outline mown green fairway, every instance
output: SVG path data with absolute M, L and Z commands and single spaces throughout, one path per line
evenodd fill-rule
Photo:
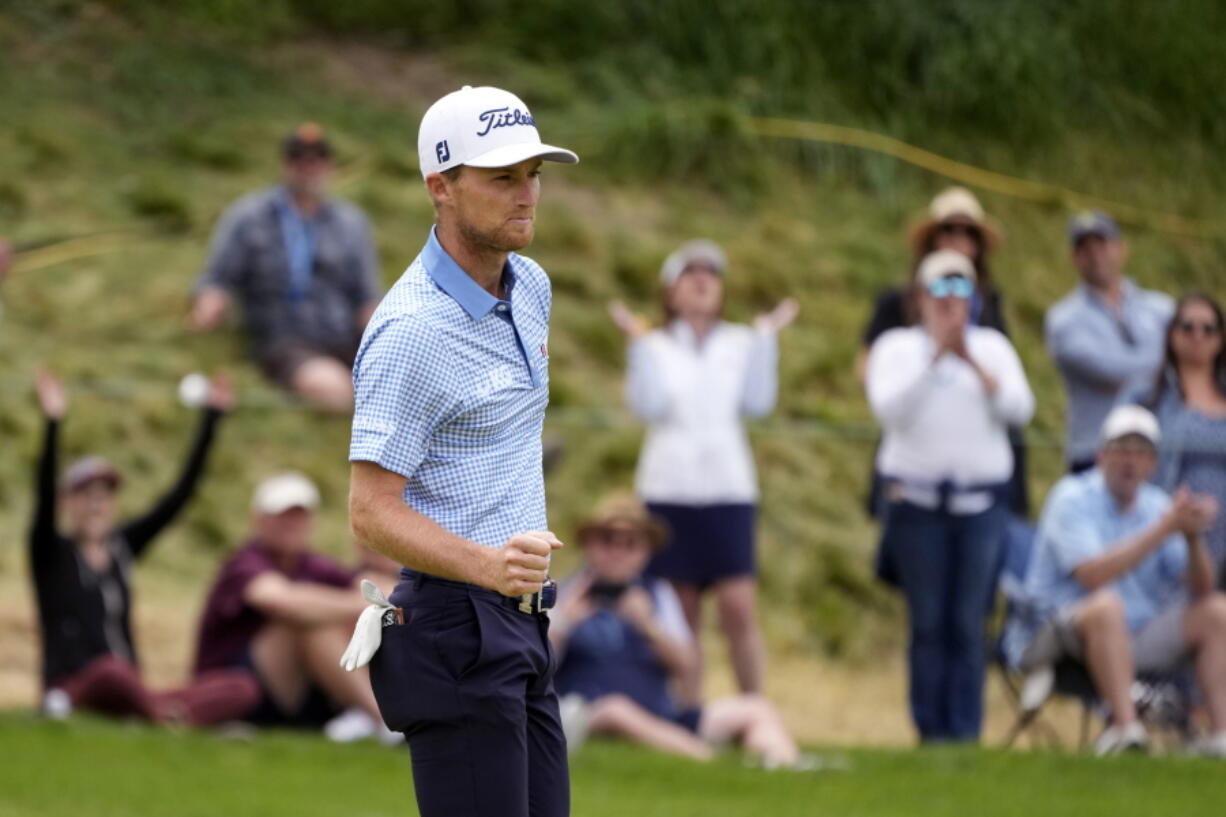
M 915 751 L 858 750 L 828 754 L 847 761 L 848 770 L 810 773 L 771 773 L 744 767 L 735 754 L 705 766 L 606 743 L 589 744 L 573 763 L 573 795 L 575 817 L 686 817 L 690 815 L 853 815 L 857 817 L 947 815 L 1111 815 L 1218 815 L 1226 798 L 1226 767 L 1216 762 L 1185 758 L 1119 758 L 1104 761 L 1081 756 L 954 749 Z M 0 817 L 270 817 L 289 816 L 400 817 L 415 814 L 406 752 L 369 745 L 336 746 L 316 737 L 264 733 L 249 742 L 82 720 L 66 724 L 42 723 L 26 715 L 5 715 L 0 722 Z

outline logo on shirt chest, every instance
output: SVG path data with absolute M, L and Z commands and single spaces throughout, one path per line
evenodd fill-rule
M 498 391 L 510 388 L 515 385 L 515 376 L 508 366 L 500 366 L 488 372 L 484 380 L 478 383 L 476 390 L 477 397 L 483 398 L 487 397 Z

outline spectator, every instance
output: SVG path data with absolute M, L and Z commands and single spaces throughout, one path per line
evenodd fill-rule
M 258 725 L 316 728 L 327 726 L 331 737 L 342 741 L 375 735 L 395 741 L 383 727 L 365 669 L 349 674 L 337 664 L 365 602 L 357 591 L 354 573 L 308 548 L 320 495 L 314 485 L 299 473 L 285 473 L 268 478 L 259 485 L 253 499 L 252 538 L 223 564 L 208 596 L 199 631 L 195 668 L 197 675 L 221 668 L 245 668 L 259 681 L 261 699 L 246 719 Z
M 1130 692 L 1137 672 L 1170 672 L 1192 657 L 1214 731 L 1199 749 L 1226 758 L 1226 596 L 1213 590 L 1213 567 L 1202 535 L 1219 511 L 1215 499 L 1179 487 L 1173 496 L 1146 482 L 1155 469 L 1159 429 L 1155 416 L 1140 406 L 1122 406 L 1113 410 L 1104 422 L 1096 469 L 1065 477 L 1053 487 L 1042 512 L 1035 549 L 1024 583 L 1035 613 L 1010 622 L 1005 644 L 1009 658 L 1025 672 L 1045 671 L 1064 657 L 1085 663 L 1096 688 L 1110 709 L 1110 724 L 1096 743 L 1099 754 L 1146 747 L 1147 735 L 1138 718 Z
M 29 539 L 29 556 L 39 615 L 45 712 L 52 717 L 65 717 L 74 709 L 86 709 L 122 717 L 138 717 L 149 721 L 210 725 L 237 718 L 253 702 L 258 691 L 244 674 L 228 672 L 207 673 L 185 688 L 153 693 L 142 680 L 132 633 L 130 575 L 136 561 L 145 555 L 158 533 L 171 523 L 192 495 L 204 468 L 219 420 L 233 406 L 234 396 L 228 380 L 218 375 L 212 381 L 200 430 L 181 476 L 170 491 L 143 515 L 116 525 L 117 496 L 122 480 L 118 470 L 99 456 L 84 457 L 71 465 L 56 485 L 59 453 L 59 431 L 69 403 L 62 384 L 46 370 L 37 372 L 36 394 L 47 423 L 45 441 L 37 472 L 35 512 Z M 62 533 L 56 523 L 57 504 L 67 524 Z
M 1002 296 L 992 281 L 989 261 L 1002 240 L 1002 233 L 972 193 L 962 187 L 950 187 L 932 199 L 927 216 L 914 226 L 909 235 L 913 256 L 908 282 L 904 286 L 887 288 L 878 295 L 868 324 L 865 329 L 856 362 L 857 377 L 863 382 L 869 350 L 875 341 L 889 329 L 914 326 L 919 319 L 918 306 L 922 288 L 916 280 L 915 274 L 922 259 L 932 252 L 946 249 L 960 252 L 972 261 L 976 274 L 976 287 L 970 303 L 970 324 L 995 329 L 1008 337 Z M 1014 456 L 1014 465 L 1009 492 L 1009 506 L 1015 515 L 1025 519 L 1029 514 L 1029 502 L 1027 493 L 1025 447 L 1020 430 L 1010 430 Z M 876 516 L 882 507 L 880 475 L 874 470 L 868 502 L 869 512 Z
M 685 244 L 666 259 L 661 270 L 667 326 L 652 331 L 618 301 L 609 306 L 614 321 L 629 338 L 626 398 L 632 411 L 649 426 L 638 466 L 636 488 L 654 514 L 666 520 L 671 529 L 670 544 L 654 558 L 648 572 L 669 579 L 681 600 L 691 631 L 701 632 L 702 598 L 705 591 L 713 590 L 739 688 L 746 693 L 761 693 L 766 654 L 755 615 L 756 578 L 754 535 L 757 493 L 754 465 L 741 417 L 761 417 L 773 410 L 777 389 L 777 334 L 794 320 L 799 306 L 790 298 L 755 320 L 753 328 L 722 321 L 726 257 L 721 249 L 711 241 L 697 240 Z M 684 685 L 688 696 L 698 699 L 701 686 L 701 659 Z
M 1065 454 L 1070 472 L 1077 473 L 1094 467 L 1098 432 L 1107 414 L 1121 394 L 1150 383 L 1161 366 L 1163 332 L 1174 310 L 1171 298 L 1165 294 L 1141 289 L 1122 274 L 1129 250 L 1115 222 L 1102 212 L 1080 214 L 1071 221 L 1068 231 L 1073 260 L 1083 284 L 1048 310 L 1045 320 L 1046 344 L 1065 382 L 1068 408 Z
M 1162 434 L 1155 483 L 1170 493 L 1183 484 L 1194 492 L 1214 496 L 1220 506 L 1226 505 L 1226 346 L 1223 342 L 1223 311 L 1210 295 L 1195 292 L 1180 299 L 1166 334 L 1163 369 L 1152 386 L 1134 395 L 1135 401 L 1156 413 Z M 1226 590 L 1226 514 L 1220 514 L 1205 538 L 1218 575 L 1218 586 Z
M 669 689 L 672 682 L 683 680 L 697 657 L 696 646 L 677 597 L 667 582 L 642 575 L 654 550 L 664 543 L 667 530 L 633 497 L 609 499 L 578 531 L 584 562 L 578 573 L 562 585 L 559 606 L 551 613 L 550 636 L 560 661 L 555 683 L 561 696 L 576 695 L 588 702 L 584 713 L 590 733 L 618 736 L 662 751 L 702 760 L 711 759 L 718 744 L 736 740 L 768 767 L 795 766 L 801 759 L 796 746 L 770 702 L 759 694 L 746 694 L 710 702 L 700 708 L 686 708 Z
M 969 325 L 976 270 L 962 253 L 944 249 L 925 257 L 916 275 L 923 289 L 918 302 L 920 321 L 916 327 L 889 330 L 874 344 L 868 363 L 866 386 L 870 405 L 882 426 L 883 440 L 876 464 L 884 479 L 887 503 L 881 549 L 885 572 L 896 577 L 906 598 L 910 621 L 910 704 L 914 721 L 923 742 L 976 740 L 980 734 L 985 666 L 984 624 L 1002 554 L 1005 517 L 1001 501 L 1013 467 L 1007 427 L 1027 424 L 1035 404 L 1021 364 L 1008 340 L 997 330 Z
M 352 204 L 329 197 L 327 188 L 333 172 L 332 149 L 319 126 L 304 123 L 283 142 L 284 184 L 242 198 L 222 216 L 213 236 L 209 258 L 197 285 L 190 321 L 197 330 L 211 330 L 221 322 L 233 297 L 242 302 L 243 318 L 254 356 L 270 379 L 324 409 L 341 412 L 352 408 L 351 368 L 361 334 L 379 298 L 379 270 L 367 218 Z

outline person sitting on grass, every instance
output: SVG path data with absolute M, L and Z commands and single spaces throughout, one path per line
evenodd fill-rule
M 367 604 L 358 591 L 356 574 L 309 547 L 319 495 L 314 483 L 299 473 L 287 472 L 265 479 L 254 492 L 252 538 L 223 564 L 208 596 L 199 631 L 194 671 L 201 675 L 222 668 L 244 668 L 260 683 L 260 700 L 243 718 L 256 725 L 324 729 L 332 739 L 343 742 L 372 736 L 395 743 L 401 736 L 386 732 L 365 670 L 348 674 L 338 664 L 356 620 Z
M 1103 425 L 1096 467 L 1082 474 L 1066 476 L 1053 487 L 1042 512 L 1035 548 L 1023 585 L 1035 614 L 1014 617 L 1006 633 L 1005 652 L 1018 668 L 1034 677 L 1066 658 L 1085 664 L 1096 689 L 1110 709 L 1110 723 L 1096 743 L 1099 755 L 1145 749 L 1149 739 L 1138 717 L 1131 693 L 1137 672 L 1168 673 L 1193 660 L 1213 731 L 1194 748 L 1202 753 L 1226 759 L 1226 595 L 1214 591 L 1214 569 L 1203 535 L 1219 511 L 1212 496 L 1193 494 L 1183 485 L 1171 496 L 1147 481 L 1156 468 L 1159 427 L 1156 418 L 1143 407 L 1127 405 L 1112 410 Z
M 768 768 L 795 767 L 804 761 L 775 708 L 760 694 L 742 694 L 686 710 L 669 689 L 683 679 L 696 659 L 695 643 L 676 595 L 666 580 L 643 577 L 651 556 L 666 540 L 665 529 L 635 497 L 616 497 L 606 501 L 577 532 L 584 559 L 581 569 L 561 586 L 559 604 L 551 614 L 550 637 L 560 661 L 555 683 L 564 703 L 573 751 L 577 731 L 621 737 L 665 752 L 702 760 L 712 759 L 718 744 L 735 740 Z M 572 703 L 579 698 L 587 703 L 576 711 Z
M 37 602 L 42 652 L 43 710 L 49 717 L 62 718 L 79 708 L 115 716 L 202 726 L 234 720 L 254 704 L 259 689 L 241 672 L 202 673 L 189 687 L 155 693 L 142 681 L 131 626 L 131 571 L 161 531 L 170 524 L 191 497 L 202 474 L 218 423 L 234 402 L 233 390 L 225 376 L 212 379 L 200 428 L 184 470 L 172 489 L 145 514 L 118 524 L 116 520 L 121 474 L 102 457 L 92 456 L 75 461 L 57 481 L 60 427 L 69 403 L 64 387 L 50 372 L 40 369 L 36 380 L 37 397 L 46 421 L 45 441 L 37 469 L 35 510 L 29 538 L 29 561 Z M 57 524 L 57 508 L 66 524 L 62 530 Z

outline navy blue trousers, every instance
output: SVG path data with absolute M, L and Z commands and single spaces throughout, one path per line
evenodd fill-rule
M 566 817 L 569 812 L 569 785 L 566 749 L 552 680 L 556 664 L 547 639 L 548 619 L 544 614 L 523 614 L 493 591 L 430 577 L 402 581 L 389 600 L 405 610 L 405 623 L 384 628 L 382 645 L 370 665 L 372 686 L 387 727 L 405 733 L 410 750 L 417 801 L 421 817 Z
M 907 601 L 910 629 L 909 664 L 909 694 L 912 717 L 922 741 L 973 741 L 979 738 L 983 716 L 983 695 L 987 654 L 984 623 L 992 600 L 1003 551 L 1004 511 L 1000 504 L 980 514 L 962 516 L 921 508 L 902 501 L 889 504 L 883 543 Z

